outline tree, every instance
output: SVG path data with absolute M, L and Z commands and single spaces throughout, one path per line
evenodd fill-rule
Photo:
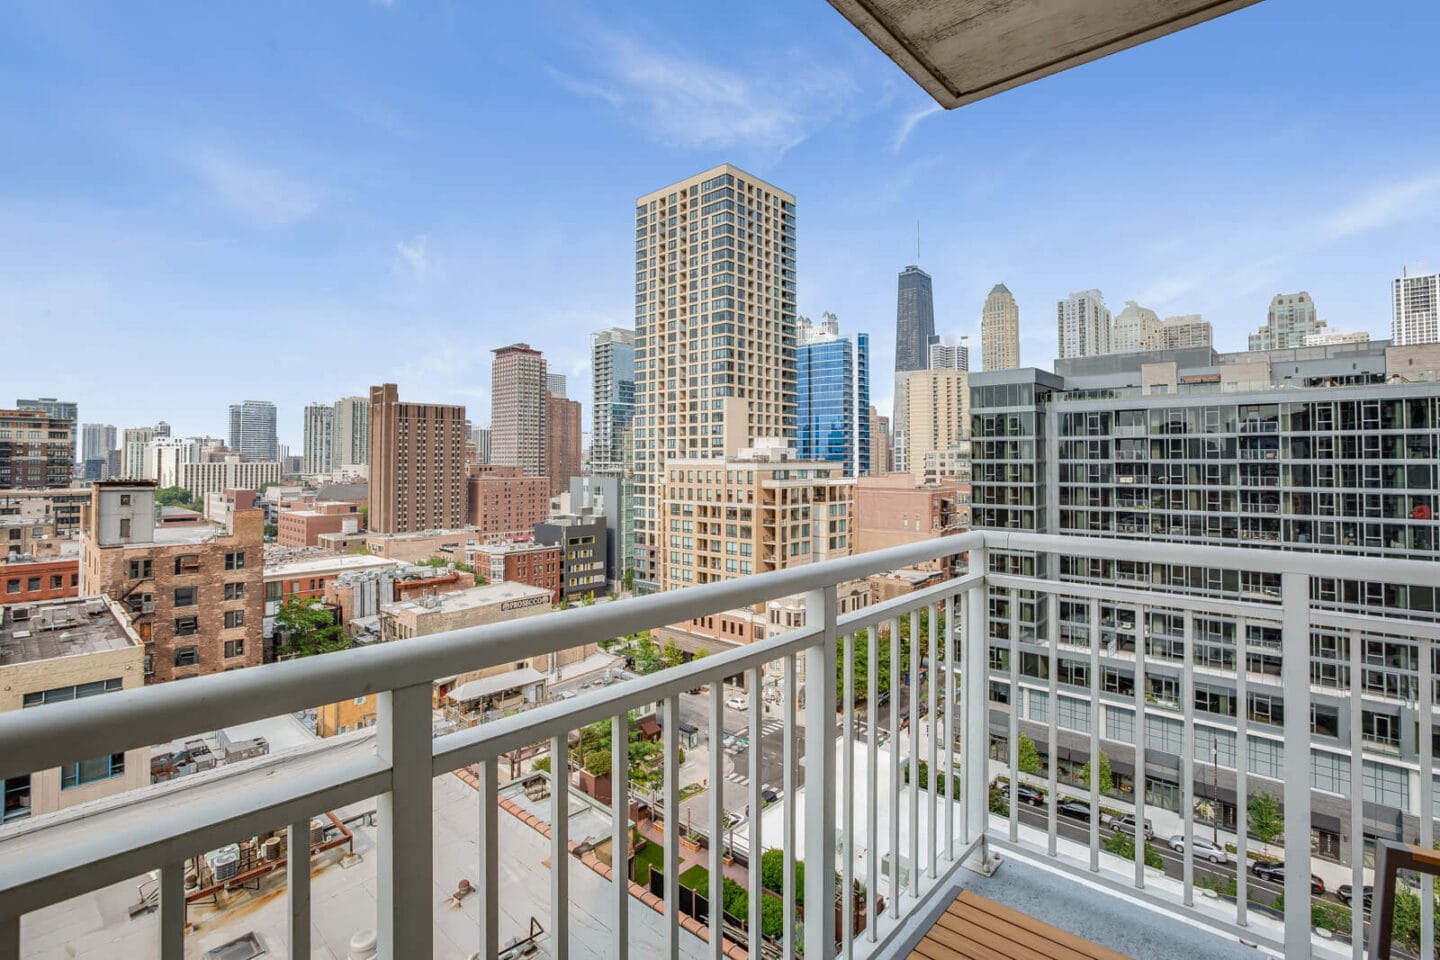
M 1114 832 L 1104 842 L 1104 849 L 1116 855 L 1122 859 L 1133 861 L 1135 855 L 1134 840 L 1129 834 Z M 1150 844 L 1145 843 L 1143 853 L 1144 862 L 1146 866 L 1158 869 L 1164 869 L 1164 860 L 1158 850 Z
M 1020 771 L 1028 774 L 1037 775 L 1043 772 L 1043 768 L 1034 740 L 1022 732 L 1018 740 L 1017 750 L 1018 754 L 1018 766 Z
M 196 501 L 190 490 L 177 486 L 157 488 L 155 495 L 155 501 L 157 505 L 162 507 L 171 506 L 197 510 L 201 509 L 201 504 Z
M 702 646 L 697 649 L 692 655 L 692 662 L 708 656 L 708 649 Z
M 627 593 L 633 591 L 634 579 L 634 573 L 633 568 L 626 569 L 621 579 L 622 589 Z
M 1284 832 L 1284 817 L 1278 800 L 1274 794 L 1263 790 L 1250 796 L 1247 805 L 1249 831 L 1264 843 L 1268 854 L 1268 845 L 1275 840 Z
M 648 633 L 639 636 L 634 649 L 634 658 L 637 672 L 643 675 L 647 675 L 656 672 L 661 666 L 660 650 Z
M 264 524 L 263 533 L 264 538 L 268 540 L 274 540 L 278 535 L 278 526 L 275 524 L 268 523 Z
M 362 529 L 368 530 L 368 514 L 369 510 L 368 505 L 361 505 L 358 511 L 360 518 L 360 525 Z
M 284 603 L 276 616 L 275 627 L 281 639 L 279 654 L 291 656 L 309 656 L 344 649 L 350 646 L 350 641 L 343 628 L 336 624 L 331 610 L 313 599 L 292 598 Z
M 1113 793 L 1114 787 L 1113 776 L 1109 759 L 1103 750 L 1098 753 L 1098 789 L 1101 794 Z M 1080 773 L 1082 785 L 1088 788 L 1091 782 L 1091 764 L 1087 761 L 1081 769 Z
M 1394 940 L 1405 946 L 1413 955 L 1419 955 L 1421 947 L 1421 922 L 1422 904 L 1420 896 L 1404 883 L 1396 883 L 1392 929 Z M 1436 926 L 1440 930 L 1440 898 L 1437 898 L 1436 913 Z
M 667 638 L 660 653 L 659 660 L 662 667 L 667 668 L 678 666 L 683 663 L 683 654 L 673 638 Z

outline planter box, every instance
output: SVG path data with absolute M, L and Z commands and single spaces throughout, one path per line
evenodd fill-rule
M 699 852 L 702 847 L 702 843 L 698 840 L 692 840 L 682 835 L 679 842 L 682 847 L 692 852 Z

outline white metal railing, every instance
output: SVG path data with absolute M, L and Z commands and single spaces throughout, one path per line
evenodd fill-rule
M 748 850 L 784 849 L 783 934 L 774 952 L 789 960 L 797 950 L 795 863 L 804 852 L 805 956 L 875 956 L 893 949 L 904 920 L 946 887 L 961 862 L 989 862 L 989 847 L 1045 854 L 1076 875 L 1299 957 L 1311 952 L 1309 816 L 1287 816 L 1284 935 L 1249 924 L 1246 871 L 1238 870 L 1233 918 L 1195 905 L 1194 788 L 1194 709 L 1195 619 L 1202 616 L 1236 621 L 1237 663 L 1244 663 L 1250 622 L 1279 627 L 1287 654 L 1280 678 L 1235 674 L 1236 794 L 1248 795 L 1246 685 L 1267 684 L 1283 693 L 1285 756 L 1277 787 L 1288 811 L 1310 810 L 1309 654 L 1312 625 L 1349 633 L 1352 677 L 1360 676 L 1361 637 L 1377 633 L 1411 637 L 1426 665 L 1440 628 L 1311 608 L 1313 575 L 1440 587 L 1440 567 L 1425 563 L 1013 533 L 973 533 L 706 586 L 0 715 L 0 778 L 372 693 L 378 695 L 378 723 L 369 731 L 102 801 L 0 830 L 0 960 L 20 957 L 22 915 L 158 867 L 162 959 L 184 956 L 184 856 L 285 824 L 302 846 L 313 814 L 378 796 L 378 924 L 383 957 L 432 955 L 432 777 L 472 765 L 478 770 L 480 956 L 495 957 L 500 947 L 498 796 L 502 755 L 548 739 L 554 771 L 566 768 L 569 735 L 588 723 L 610 722 L 613 744 L 626 743 L 631 710 L 657 702 L 665 706 L 663 810 L 678 812 L 680 696 L 708 684 L 711 891 L 722 891 L 723 682 L 742 672 L 751 680 Z M 1145 700 L 1147 668 L 1175 673 L 1175 661 L 1146 653 L 1151 610 L 1182 618 L 1180 811 L 1185 836 L 1179 905 L 1144 870 L 1145 844 L 1136 844 L 1133 877 L 1102 868 L 1101 817 L 1091 815 L 1086 836 L 1066 838 L 1058 805 L 1060 601 L 1089 624 L 1079 648 L 1088 669 L 1088 756 L 1122 748 L 1102 733 L 1101 710 L 1122 705 L 1102 688 L 1102 664 L 1131 670 L 1134 790 L 1135 822 L 1145 822 L 1146 718 L 1177 713 Z M 805 595 L 806 626 L 691 663 L 432 739 L 431 680 L 796 594 Z M 1278 574 L 1281 595 L 1265 603 L 989 572 L 1014 553 L 1152 562 Z M 1019 733 L 1032 729 L 1048 757 L 1043 824 L 1024 823 L 1015 788 L 1001 820 L 989 811 L 990 682 L 1009 685 L 1005 770 L 1012 784 L 1020 780 Z M 933 586 L 843 615 L 837 614 L 836 585 L 908 564 L 966 557 L 969 567 Z M 761 670 L 778 663 L 782 693 L 784 783 L 777 838 L 761 815 Z M 568 956 L 570 894 L 566 778 L 555 777 L 551 800 L 551 955 Z M 663 817 L 666 956 L 680 954 L 679 815 Z M 612 750 L 612 850 L 628 850 L 628 756 Z M 309 954 L 308 873 L 289 871 L 291 956 Z M 613 956 L 625 958 L 630 948 L 628 870 L 614 871 L 609 916 Z M 1103 648 L 1102 606 L 1134 625 L 1135 648 L 1122 657 Z M 1355 789 L 1350 823 L 1354 886 L 1363 888 L 1363 803 Z M 759 856 L 749 858 L 750 934 L 764 926 Z M 890 637 L 888 730 L 879 729 L 881 633 Z M 1352 784 L 1361 783 L 1361 697 L 1351 698 Z M 1419 790 L 1419 840 L 1433 841 L 1429 781 Z M 710 909 L 710 955 L 723 955 L 724 911 Z M 1022 688 L 1045 693 L 1045 716 L 1037 724 L 1019 699 Z M 1247 863 L 1246 804 L 1236 804 L 1238 861 Z M 1043 680 L 1022 673 L 1022 652 L 1047 665 Z M 1430 737 L 1417 743 L 1420 776 L 1432 768 Z M 1086 798 L 1093 813 L 1102 807 L 1096 763 Z M 1433 684 L 1421 683 L 1420 716 L 1433 716 Z M 1001 668 L 988 665 L 991 646 L 1009 649 Z M 1355 911 L 1353 957 L 1361 957 L 1361 917 Z M 908 660 L 902 658 L 902 621 L 910 634 Z M 837 905 L 839 942 L 827 906 Z

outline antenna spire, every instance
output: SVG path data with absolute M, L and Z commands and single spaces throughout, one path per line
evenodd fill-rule
M 921 258 L 920 227 L 920 223 L 917 218 L 916 227 L 916 259 L 918 265 Z

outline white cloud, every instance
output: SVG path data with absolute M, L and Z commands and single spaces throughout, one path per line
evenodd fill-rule
M 849 73 L 833 66 L 796 64 L 794 56 L 773 57 L 787 64 L 782 70 L 736 69 L 718 66 L 676 51 L 674 42 L 647 42 L 602 28 L 587 34 L 587 51 L 596 75 L 586 77 L 549 70 L 556 82 L 577 95 L 601 100 L 627 113 L 649 133 L 663 142 L 689 148 L 755 147 L 783 152 L 798 144 L 839 113 L 858 88 Z
M 319 209 L 323 191 L 278 170 L 252 163 L 214 146 L 195 151 L 191 159 L 195 174 L 226 205 L 247 218 L 273 226 L 282 226 L 308 219 Z
M 1356 200 L 1342 207 L 1322 223 L 1322 230 L 1329 239 L 1341 239 L 1434 211 L 1440 206 L 1440 172 L 1431 171 L 1405 180 L 1380 185 Z
M 408 241 L 401 241 L 396 244 L 396 266 L 420 278 L 424 278 L 433 272 L 434 266 L 428 251 L 428 236 L 421 234 Z
M 918 124 L 926 118 L 940 112 L 942 108 L 938 104 L 932 103 L 924 107 L 908 113 L 903 117 L 892 145 L 892 153 L 899 153 Z

